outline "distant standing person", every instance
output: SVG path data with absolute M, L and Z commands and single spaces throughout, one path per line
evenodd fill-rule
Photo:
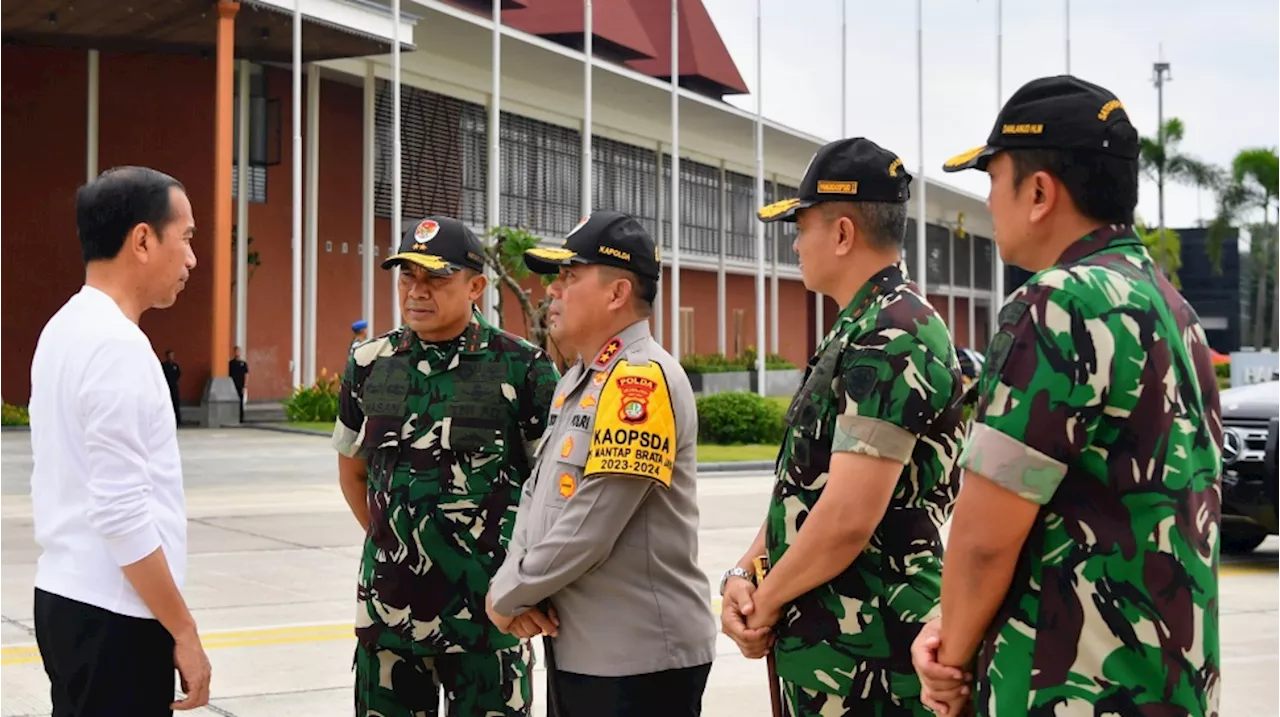
M 244 421 L 245 397 L 244 393 L 246 376 L 249 371 L 248 363 L 242 358 L 241 351 L 241 347 L 235 346 L 233 353 L 233 357 L 229 362 L 229 375 L 236 389 L 239 399 L 239 419 L 242 424 Z
M 180 410 L 179 383 L 181 370 L 175 359 L 174 351 L 170 349 L 165 352 L 165 360 L 161 365 L 171 401 L 176 423 L 180 426 L 182 422 Z
M 41 549 L 35 573 L 34 618 L 37 643 L 48 678 L 54 715 L 118 715 L 157 717 L 207 704 L 211 669 L 181 590 L 186 573 L 187 531 L 182 472 L 175 422 L 170 419 L 165 375 L 138 321 L 145 310 L 173 306 L 196 262 L 190 243 L 195 229 L 191 205 L 180 182 L 146 167 L 111 169 L 79 189 L 76 203 L 77 227 L 86 268 L 85 285 L 48 321 L 39 338 L 32 363 L 30 414 L 34 464 L 31 480 L 35 540 Z M 187 697 L 174 704 L 174 667 Z
M 365 320 L 358 320 L 351 325 L 353 336 L 350 346 L 352 350 L 359 344 L 368 339 L 368 322 Z

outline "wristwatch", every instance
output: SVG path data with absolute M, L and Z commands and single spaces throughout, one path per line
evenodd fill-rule
M 738 577 L 749 581 L 754 582 L 754 577 L 752 573 L 741 567 L 735 566 L 724 573 L 720 583 L 719 594 L 723 597 L 729 577 Z

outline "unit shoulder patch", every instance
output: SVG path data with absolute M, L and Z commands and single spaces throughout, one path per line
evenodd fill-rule
M 669 489 L 673 477 L 676 446 L 676 427 L 669 389 L 661 366 L 654 362 L 634 365 L 622 358 L 615 366 L 601 392 L 584 477 L 607 474 L 650 479 Z

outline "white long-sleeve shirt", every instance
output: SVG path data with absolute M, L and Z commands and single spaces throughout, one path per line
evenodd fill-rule
M 145 557 L 161 546 L 179 589 L 185 581 L 187 527 L 181 465 L 174 414 L 164 374 L 148 338 L 107 294 L 86 285 L 51 318 L 41 333 L 32 361 L 32 389 L 29 409 L 34 466 L 31 478 L 35 539 L 42 549 L 36 568 L 35 585 L 42 590 L 124 615 L 147 618 L 154 617 L 120 569 Z

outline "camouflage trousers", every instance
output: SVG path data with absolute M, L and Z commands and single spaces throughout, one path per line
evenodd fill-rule
M 924 706 L 919 697 L 918 681 L 912 696 L 901 694 L 911 690 L 897 690 L 871 689 L 869 694 L 858 693 L 845 696 L 801 687 L 784 679 L 785 712 L 790 717 L 933 717 L 933 712 Z M 896 683 L 900 675 L 889 673 L 880 674 Z
M 454 653 L 430 656 L 418 656 L 382 647 L 357 646 L 355 657 L 355 717 L 437 717 L 441 689 L 443 689 L 449 717 L 528 717 L 532 712 L 532 652 L 528 641 L 494 653 Z

